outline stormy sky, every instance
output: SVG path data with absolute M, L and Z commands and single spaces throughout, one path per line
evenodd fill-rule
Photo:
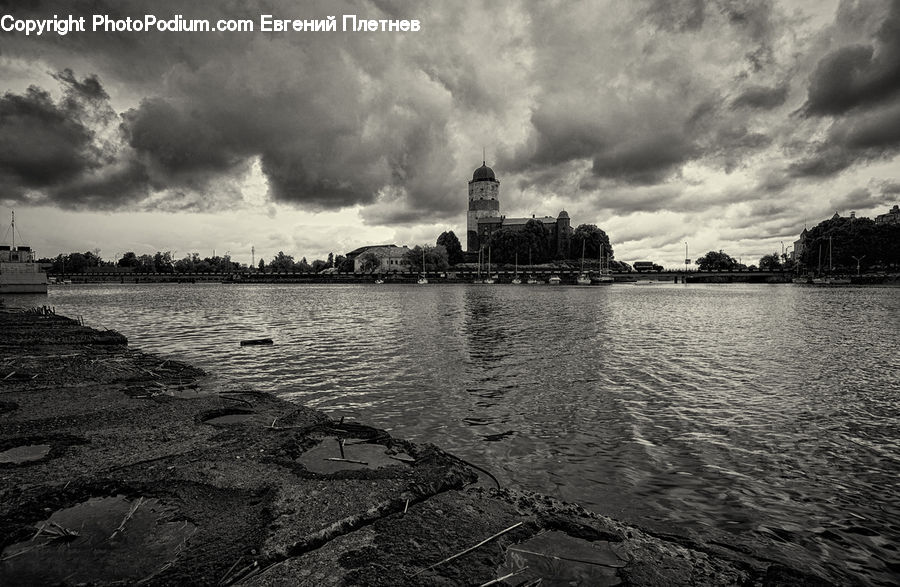
M 464 243 L 467 184 L 483 153 L 501 181 L 501 212 L 510 216 L 570 214 L 574 225 L 593 222 L 608 232 L 619 260 L 650 259 L 671 267 L 682 265 L 686 241 L 692 258 L 720 248 L 748 264 L 793 242 L 800 231 L 836 213 L 876 216 L 900 201 L 900 0 L 646 0 L 598 2 L 455 1 L 220 1 L 198 2 L 95 0 L 57 2 L 0 0 L 0 13 L 21 20 L 85 16 L 88 31 L 36 36 L 14 31 L 0 33 L 0 199 L 5 217 L 15 208 L 19 232 L 43 255 L 99 249 L 105 259 L 127 252 L 224 253 L 249 264 L 251 246 L 267 260 L 280 251 L 313 260 L 368 244 L 432 244 L 441 231 L 453 229 Z M 89 25 L 95 13 L 117 18 L 251 19 L 259 29 L 260 14 L 287 19 L 338 19 L 336 32 L 92 32 Z M 342 32 L 342 17 L 419 20 L 419 32 Z

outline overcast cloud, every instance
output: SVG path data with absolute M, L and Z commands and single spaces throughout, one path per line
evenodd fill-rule
M 20 19 L 105 13 L 115 17 L 249 18 L 259 22 L 259 14 L 312 19 L 353 14 L 368 18 L 419 19 L 420 32 L 150 33 L 75 32 L 65 36 L 0 32 L 0 200 L 26 217 L 34 209 L 31 234 L 42 254 L 87 249 L 87 240 L 98 240 L 106 255 L 142 245 L 164 249 L 224 246 L 248 251 L 253 236 L 234 237 L 233 212 L 245 215 L 265 257 L 281 250 L 309 258 L 383 241 L 431 242 L 448 227 L 465 234 L 466 181 L 481 163 L 482 148 L 501 181 L 501 208 L 509 216 L 554 215 L 565 207 L 576 223 L 594 223 L 608 231 L 620 259 L 652 258 L 678 265 L 686 240 L 697 253 L 720 248 L 736 256 L 766 254 L 778 241 L 792 241 L 802 229 L 836 212 L 877 215 L 897 201 L 900 165 L 900 0 L 817 1 L 699 0 L 645 0 L 630 2 L 442 2 L 358 1 L 155 2 L 89 0 L 27 3 L 0 1 L 2 12 Z M 177 243 L 151 236 L 166 214 L 193 217 L 203 233 Z M 94 223 L 98 211 L 110 222 L 135 222 L 143 240 L 131 241 Z M 74 221 L 64 238 L 45 237 L 43 223 Z M 331 222 L 335 231 L 311 229 Z

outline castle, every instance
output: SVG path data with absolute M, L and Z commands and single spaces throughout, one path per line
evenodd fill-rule
M 540 221 L 549 231 L 548 243 L 551 254 L 555 257 L 567 255 L 572 231 L 569 214 L 562 210 L 556 218 L 551 216 L 523 218 L 508 218 L 500 214 L 499 193 L 500 182 L 496 177 L 494 171 L 483 162 L 482 166 L 474 171 L 472 180 L 468 182 L 468 202 L 466 252 L 472 254 L 487 246 L 492 233 L 501 229 L 523 230 L 528 222 L 532 220 Z

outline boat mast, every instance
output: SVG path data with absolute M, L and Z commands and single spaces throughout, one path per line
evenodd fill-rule
M 832 238 L 833 237 L 829 236 L 829 272 L 833 272 L 832 251 Z
M 584 273 L 584 263 L 585 245 L 586 241 L 582 239 L 582 246 L 581 267 L 581 273 Z
M 820 242 L 818 253 L 818 275 L 821 275 L 822 271 L 822 262 L 821 258 L 822 252 L 822 246 Z

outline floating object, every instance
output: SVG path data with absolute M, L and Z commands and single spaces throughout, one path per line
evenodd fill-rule
M 266 345 L 273 345 L 274 343 L 271 338 L 262 338 L 260 339 L 252 339 L 244 340 L 240 341 L 240 346 Z

